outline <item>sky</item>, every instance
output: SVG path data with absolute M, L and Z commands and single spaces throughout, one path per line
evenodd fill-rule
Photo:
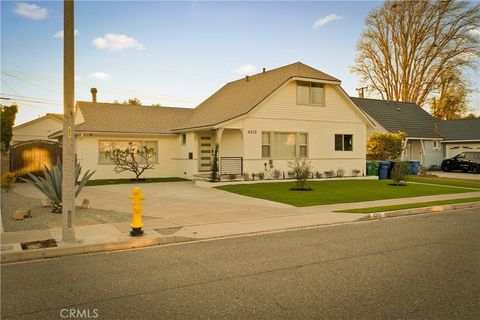
M 342 80 L 342 87 L 351 95 L 357 95 L 355 89 L 360 86 L 359 77 L 349 71 L 354 62 L 356 44 L 364 26 L 363 22 L 369 11 L 383 4 L 378 1 L 260 2 L 144 1 L 77 1 L 75 5 L 75 94 L 77 100 L 91 100 L 90 87 L 98 88 L 98 102 L 122 101 L 137 96 L 145 105 L 158 103 L 164 106 L 195 107 L 228 82 L 252 74 L 300 61 Z M 5 106 L 15 102 L 20 106 L 16 121 L 17 125 L 49 113 L 62 113 L 63 88 L 62 83 L 63 61 L 63 1 L 1 1 L 1 95 L 12 100 L 1 100 Z M 475 113 L 480 114 L 480 94 L 477 89 L 472 97 L 470 106 Z M 478 89 L 480 81 L 478 73 L 470 73 L 472 83 Z

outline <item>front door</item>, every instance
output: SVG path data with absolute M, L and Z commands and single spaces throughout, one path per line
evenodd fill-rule
M 213 145 L 212 142 L 212 134 L 206 133 L 203 133 L 199 134 L 199 144 L 200 142 L 199 151 L 199 171 L 202 172 L 206 172 L 210 171 L 211 165 Z

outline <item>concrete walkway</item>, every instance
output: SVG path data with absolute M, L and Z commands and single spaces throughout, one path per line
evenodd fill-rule
M 335 211 L 349 209 L 463 198 L 480 197 L 480 191 L 457 194 L 449 194 L 420 197 L 325 205 L 299 208 L 266 200 L 256 199 L 210 188 L 200 188 L 189 182 L 146 184 L 142 185 L 142 190 L 147 197 L 144 203 L 144 213 L 154 218 L 145 221 L 145 234 L 140 241 L 147 244 L 151 240 L 162 239 L 163 243 L 170 241 L 202 239 L 314 226 L 352 222 L 366 216 L 366 214 L 340 213 Z M 102 224 L 76 227 L 77 244 L 61 243 L 61 229 L 54 229 L 1 233 L 2 261 L 5 253 L 12 252 L 23 252 L 19 243 L 39 240 L 56 239 L 59 247 L 68 248 L 77 248 L 77 252 L 82 252 L 82 246 L 101 246 L 102 250 L 112 250 L 141 246 L 136 239 L 129 236 L 130 227 L 129 223 Z M 131 205 L 127 197 L 133 185 L 86 187 L 78 199 L 80 205 L 82 198 L 89 198 L 92 207 L 120 211 L 130 211 Z M 41 199 L 42 195 L 27 184 L 17 184 L 14 191 Z
M 428 173 L 439 177 L 446 178 L 464 179 L 471 180 L 478 180 L 480 186 L 480 174 L 466 173 L 465 173 L 458 171 L 452 172 L 434 171 L 430 171 L 432 172 L 428 172 Z

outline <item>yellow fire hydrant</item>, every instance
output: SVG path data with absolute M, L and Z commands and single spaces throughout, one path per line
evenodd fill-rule
M 143 232 L 142 228 L 144 225 L 142 222 L 142 210 L 143 212 L 142 201 L 147 198 L 145 198 L 142 193 L 140 188 L 136 186 L 133 190 L 133 194 L 128 198 L 133 200 L 132 202 L 133 206 L 132 221 L 131 227 L 132 229 L 130 232 L 131 236 L 139 236 L 143 234 Z

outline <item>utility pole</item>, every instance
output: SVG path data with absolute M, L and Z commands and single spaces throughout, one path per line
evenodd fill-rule
M 363 86 L 365 87 L 356 88 L 357 93 L 358 91 L 359 98 L 364 98 L 364 90 L 368 89 L 368 86 Z
M 63 81 L 64 107 L 63 130 L 63 149 L 62 153 L 63 157 L 62 194 L 62 240 L 65 242 L 75 242 L 74 220 L 75 210 L 75 189 L 76 185 L 75 176 L 75 153 L 74 112 L 75 103 L 74 84 L 74 0 L 64 0 L 64 60 Z

